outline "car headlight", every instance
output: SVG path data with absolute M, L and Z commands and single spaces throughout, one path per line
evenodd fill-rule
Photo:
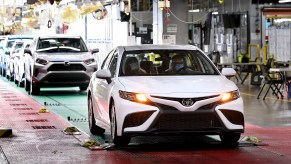
M 89 65 L 95 62 L 96 61 L 92 58 L 90 59 L 84 60 L 83 62 L 88 65 Z
M 236 91 L 227 92 L 223 93 L 221 100 L 220 99 L 219 104 L 227 103 L 228 102 L 238 99 L 240 96 L 240 94 L 238 90 L 234 90 Z
M 145 94 L 137 93 L 122 91 L 120 89 L 119 94 L 119 96 L 124 99 L 127 100 L 139 103 L 150 105 L 154 105 L 146 96 Z
M 37 58 L 36 61 L 36 63 L 43 65 L 47 65 L 48 63 L 48 61 L 44 59 Z

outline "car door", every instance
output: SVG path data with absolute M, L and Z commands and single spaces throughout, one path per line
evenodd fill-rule
M 113 82 L 109 83 L 104 79 L 98 79 L 97 77 L 94 83 L 95 83 L 93 87 L 93 88 L 97 89 L 94 92 L 95 95 L 94 96 L 97 101 L 98 111 L 99 109 L 98 113 L 102 120 L 108 123 L 110 122 L 109 117 L 109 104 L 112 87 L 114 86 L 114 79 L 116 76 L 116 71 L 118 55 L 117 50 L 115 50 L 110 53 L 104 62 L 101 67 L 101 69 L 108 69 L 111 73 L 112 81 Z

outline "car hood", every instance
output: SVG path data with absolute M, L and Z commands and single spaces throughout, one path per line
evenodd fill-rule
M 82 61 L 89 58 L 93 58 L 93 56 L 88 52 L 83 52 L 81 53 L 38 53 L 37 56 L 38 54 L 37 58 L 40 58 L 45 59 L 49 61 Z
M 153 76 L 149 77 L 148 76 L 134 77 L 119 77 L 120 83 L 124 86 L 126 91 L 131 92 L 136 92 L 150 94 L 162 95 L 166 96 L 166 94 L 171 94 L 175 93 L 182 96 L 188 93 L 190 94 L 193 93 L 200 94 L 200 96 L 203 96 L 215 94 L 219 94 L 223 92 L 233 91 L 238 89 L 236 85 L 225 77 L 220 75 L 211 75 L 207 76 L 161 76 L 157 77 Z

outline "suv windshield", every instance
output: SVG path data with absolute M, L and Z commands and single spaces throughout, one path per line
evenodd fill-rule
M 168 75 L 219 75 L 219 73 L 215 67 L 206 56 L 197 50 L 141 50 L 137 51 L 126 51 L 123 55 L 120 67 L 120 76 L 147 76 Z
M 40 52 L 53 52 L 51 53 L 60 52 L 88 52 L 88 50 L 85 44 L 81 38 L 40 38 L 37 45 L 37 51 Z

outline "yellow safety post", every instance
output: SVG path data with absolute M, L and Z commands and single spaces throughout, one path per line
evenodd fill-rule
M 249 44 L 248 47 L 248 56 L 247 56 L 250 60 L 251 56 L 251 47 L 256 47 L 257 51 L 256 52 L 256 58 L 259 58 L 260 60 L 260 45 L 258 44 Z
M 249 44 L 248 47 L 248 58 L 251 59 L 251 47 L 255 47 L 256 49 L 256 60 L 253 62 L 261 62 L 260 51 L 261 53 L 260 45 L 258 44 Z M 257 66 L 257 70 L 260 71 L 260 68 L 261 67 Z
M 263 55 L 263 62 L 265 66 L 267 63 L 267 54 L 268 50 L 267 52 L 268 48 L 268 44 L 265 44 L 263 50 L 264 50 Z

